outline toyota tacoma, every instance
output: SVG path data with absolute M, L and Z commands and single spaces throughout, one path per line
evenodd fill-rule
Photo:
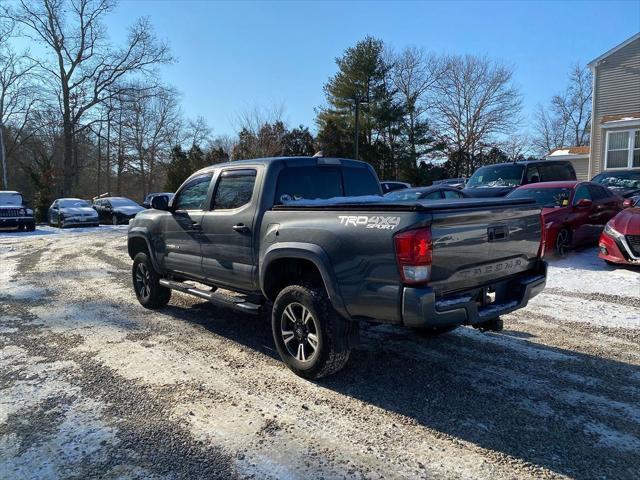
M 342 369 L 359 337 L 360 320 L 402 325 L 437 333 L 463 324 L 489 329 L 499 326 L 499 316 L 526 306 L 528 300 L 542 291 L 546 281 L 546 265 L 542 258 L 540 209 L 532 199 L 476 199 L 392 201 L 384 199 L 379 181 L 370 165 L 359 161 L 331 158 L 302 157 L 249 160 L 219 164 L 197 171 L 182 184 L 169 204 L 164 196 L 153 198 L 153 208 L 139 213 L 130 223 L 127 249 L 133 261 L 132 276 L 135 293 L 142 306 L 155 309 L 168 304 L 173 289 L 252 314 L 271 309 L 271 327 L 276 348 L 285 364 L 298 375 L 314 380 Z

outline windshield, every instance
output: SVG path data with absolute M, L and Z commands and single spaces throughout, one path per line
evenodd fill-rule
M 122 207 L 126 206 L 139 207 L 137 203 L 132 200 L 125 198 L 112 198 L 109 200 L 112 206 L 118 206 Z
M 68 199 L 64 200 L 60 200 L 59 205 L 61 208 L 77 208 L 84 207 L 91 208 L 91 206 L 87 201 L 79 199 Z
M 385 195 L 386 199 L 399 201 L 414 200 L 419 199 L 422 193 L 421 191 L 409 190 L 397 190 Z
M 514 164 L 512 165 L 488 166 L 480 168 L 473 174 L 467 183 L 467 187 L 475 188 L 482 187 L 503 187 L 518 186 L 522 183 L 523 169 L 523 165 Z
M 568 205 L 571 192 L 571 188 L 524 188 L 512 191 L 506 196 L 509 198 L 532 198 L 542 207 L 563 207 Z
M 21 206 L 23 205 L 23 199 L 20 193 L 14 193 L 0 192 L 0 205 L 4 205 Z
M 632 172 L 602 173 L 593 178 L 593 181 L 609 188 L 614 189 L 640 189 L 640 171 Z

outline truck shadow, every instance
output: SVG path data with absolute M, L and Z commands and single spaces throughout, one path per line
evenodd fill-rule
M 465 328 L 434 338 L 421 338 L 408 329 L 381 325 L 363 325 L 361 345 L 352 351 L 350 362 L 342 372 L 318 382 L 324 387 L 405 417 L 444 434 L 548 469 L 560 474 L 580 478 L 637 478 L 640 447 L 640 366 L 536 343 L 525 335 L 482 333 Z M 165 313 L 202 326 L 208 330 L 275 359 L 279 359 L 273 347 L 269 322 L 265 319 L 238 314 L 202 302 L 188 308 L 168 307 Z

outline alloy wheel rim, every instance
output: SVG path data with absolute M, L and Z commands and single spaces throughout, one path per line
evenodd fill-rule
M 139 263 L 136 270 L 135 277 L 136 285 L 136 289 L 138 293 L 141 298 L 146 299 L 150 296 L 151 291 L 150 282 L 150 274 L 148 269 L 145 264 Z
M 313 362 L 318 354 L 319 348 L 319 326 L 317 321 L 308 308 L 298 302 L 294 302 L 287 305 L 283 311 L 281 318 L 281 336 L 288 353 L 297 360 L 302 363 L 309 363 Z
M 568 232 L 565 230 L 561 230 L 558 235 L 556 242 L 556 249 L 559 255 L 564 256 L 568 248 Z

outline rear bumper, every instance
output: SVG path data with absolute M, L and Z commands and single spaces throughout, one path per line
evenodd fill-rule
M 402 299 L 402 321 L 407 326 L 421 328 L 452 325 L 471 325 L 481 323 L 510 312 L 525 307 L 530 299 L 542 292 L 546 284 L 547 263 L 540 260 L 537 268 L 498 282 L 461 292 L 454 295 L 436 298 L 435 290 L 429 287 L 419 288 L 404 287 Z M 479 300 L 485 296 L 486 288 L 491 288 L 495 293 L 495 302 L 481 306 Z
M 35 221 L 33 217 L 0 217 L 0 228 L 18 228 L 24 226 L 35 226 Z

